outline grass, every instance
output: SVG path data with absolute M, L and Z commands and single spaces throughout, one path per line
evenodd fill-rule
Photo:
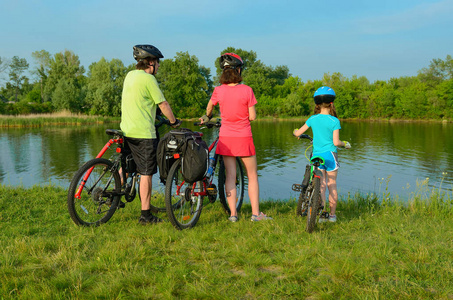
M 453 299 L 453 197 L 449 194 L 432 193 L 427 196 L 414 194 L 408 204 L 390 200 L 382 201 L 375 195 L 351 195 L 339 203 L 337 224 L 321 224 L 312 235 L 305 232 L 305 218 L 295 217 L 295 200 L 284 201 L 268 201 L 261 203 L 261 210 L 274 217 L 273 221 L 250 223 L 251 207 L 245 204 L 238 223 L 229 223 L 219 203 L 206 204 L 198 224 L 191 230 L 177 231 L 167 222 L 152 226 L 138 226 L 139 203 L 137 199 L 115 214 L 108 223 L 96 228 L 83 228 L 75 226 L 70 219 L 66 207 L 66 190 L 51 186 L 36 186 L 29 188 L 0 186 L 0 298 L 7 299 L 267 299 Z
M 62 111 L 57 113 L 43 114 L 35 114 L 14 116 L 6 115 L 0 115 L 0 127 L 42 127 L 52 125 L 77 125 L 96 124 L 100 124 L 112 122 L 119 122 L 120 118 L 116 117 L 91 116 L 71 113 L 67 111 Z

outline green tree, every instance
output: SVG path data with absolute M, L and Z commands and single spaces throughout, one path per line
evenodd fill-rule
M 367 108 L 369 109 L 370 117 L 381 118 L 389 118 L 393 116 L 395 107 L 395 101 L 394 90 L 391 85 L 383 81 L 376 81 L 371 88 L 372 90 L 370 94 Z
M 80 90 L 77 84 L 75 79 L 67 78 L 63 78 L 57 82 L 56 87 L 52 93 L 52 105 L 58 110 L 68 110 L 72 112 L 79 111 L 80 109 Z
M 445 61 L 441 59 L 433 59 L 430 64 L 428 68 L 424 68 L 419 71 L 419 77 L 423 82 L 427 82 L 431 84 L 436 83 L 438 84 L 444 80 L 453 79 L 453 60 L 451 55 L 447 55 Z
M 453 118 L 453 76 L 448 80 L 444 81 L 438 85 L 435 91 L 437 97 L 435 98 L 438 100 L 439 104 L 435 106 L 438 117 L 442 118 L 446 117 Z
M 11 82 L 15 89 L 15 100 L 17 103 L 18 99 L 18 95 L 20 91 L 22 83 L 28 78 L 26 76 L 22 76 L 23 72 L 24 72 L 28 69 L 29 65 L 25 58 L 19 58 L 18 56 L 14 56 L 11 61 L 9 68 L 10 69 L 9 76 Z
M 162 61 L 158 72 L 156 76 L 165 97 L 170 104 L 177 117 L 197 117 L 203 114 L 211 93 L 210 84 L 206 79 L 209 75 L 209 69 L 199 65 L 197 56 L 190 56 L 188 52 L 178 52 L 173 59 L 166 59 Z
M 426 83 L 421 82 L 418 77 L 402 77 L 398 79 L 398 87 L 395 92 L 395 112 L 397 117 L 402 118 L 418 119 L 427 117 L 427 113 L 429 110 L 426 94 L 427 87 Z
M 85 105 L 87 106 L 89 113 L 93 115 L 96 114 L 107 116 L 119 116 L 121 112 L 121 99 L 123 82 L 128 70 L 119 59 L 114 59 L 108 61 L 103 57 L 99 62 L 90 65 L 87 80 L 87 92 L 85 100 Z
M 9 66 L 9 61 L 5 59 L 2 59 L 0 56 L 0 74 L 2 74 Z
M 69 109 L 72 111 L 81 111 L 83 104 L 83 90 L 82 90 L 85 79 L 83 75 L 85 71 L 79 60 L 78 56 L 71 51 L 67 50 L 63 52 L 57 53 L 50 61 L 50 65 L 47 79 L 44 88 L 44 96 L 49 98 L 43 100 L 51 100 L 54 107 L 56 110 Z M 66 98 L 65 100 L 66 94 L 71 96 Z
M 37 61 L 38 65 L 34 71 L 32 71 L 32 73 L 38 76 L 40 83 L 40 91 L 41 101 L 45 98 L 44 93 L 44 88 L 51 64 L 51 57 L 50 53 L 44 50 L 40 50 L 42 51 L 36 51 L 32 53 L 32 57 Z

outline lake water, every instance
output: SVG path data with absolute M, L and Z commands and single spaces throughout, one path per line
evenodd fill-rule
M 375 122 L 343 121 L 340 136 L 342 140 L 348 140 L 353 148 L 349 150 L 339 149 L 340 166 L 337 184 L 340 196 L 345 196 L 349 193 L 377 193 L 381 195 L 386 191 L 405 199 L 418 190 L 416 185 L 427 180 L 427 188 L 440 188 L 451 194 L 453 190 L 453 123 Z M 85 161 L 95 157 L 108 139 L 104 129 L 111 128 L 119 128 L 119 124 L 73 127 L 28 128 L 24 129 L 8 128 L 0 128 L 0 183 L 5 185 L 29 187 L 38 184 L 50 184 L 67 188 L 74 173 Z M 255 121 L 252 126 L 258 161 L 261 199 L 289 199 L 298 195 L 290 189 L 293 183 L 300 183 L 307 162 L 304 153 L 309 141 L 295 139 L 291 133 L 293 129 L 301 126 L 304 121 Z M 202 130 L 208 142 L 213 140 L 214 130 Z M 182 126 L 196 130 L 190 122 L 184 122 Z

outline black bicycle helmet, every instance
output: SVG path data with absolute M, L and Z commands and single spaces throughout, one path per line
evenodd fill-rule
M 156 59 L 165 58 L 162 54 L 159 50 L 159 49 L 151 45 L 137 45 L 133 47 L 133 53 L 134 59 L 138 61 L 138 60 L 143 59 L 150 57 L 154 59 L 158 58 Z
M 238 68 L 240 68 L 243 66 L 243 62 L 242 58 L 238 55 L 234 53 L 224 53 L 226 54 L 222 54 L 219 60 L 220 65 L 221 69 L 225 69 L 223 68 L 228 67 L 235 69 Z

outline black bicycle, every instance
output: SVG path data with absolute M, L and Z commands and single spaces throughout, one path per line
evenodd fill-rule
M 215 148 L 219 140 L 218 131 L 216 137 L 212 143 L 208 146 L 210 167 L 206 175 L 202 180 L 192 183 L 185 182 L 181 172 L 182 167 L 180 153 L 172 153 L 176 159 L 169 171 L 166 183 L 166 190 L 165 197 L 167 216 L 174 227 L 179 230 L 190 228 L 196 225 L 200 217 L 203 205 L 203 198 L 207 197 L 210 203 L 215 203 L 218 193 L 220 201 L 225 211 L 229 216 L 230 212 L 225 190 L 225 183 L 226 175 L 222 156 L 215 153 Z M 236 187 L 237 191 L 236 204 L 236 209 L 239 212 L 243 203 L 244 197 L 245 181 L 243 167 L 239 158 L 236 158 Z M 197 123 L 193 124 L 208 129 L 214 128 L 219 129 L 222 121 L 218 120 L 215 122 Z M 216 166 L 218 162 L 220 165 L 218 175 L 218 183 L 219 191 L 213 182 L 216 174 Z M 200 132 L 193 133 L 201 140 L 203 134 Z
M 75 173 L 69 187 L 67 201 L 68 210 L 71 217 L 75 224 L 83 226 L 97 226 L 110 220 L 117 209 L 125 206 L 125 203 L 121 201 L 122 196 L 128 202 L 133 201 L 139 192 L 140 175 L 136 171 L 136 165 L 130 150 L 126 145 L 122 130 L 111 129 L 107 129 L 106 134 L 112 136 L 95 158 L 87 162 Z M 166 211 L 165 202 L 165 186 L 161 184 L 153 187 L 153 197 L 151 200 L 151 210 L 156 213 Z M 109 159 L 101 158 L 113 144 L 117 144 L 116 153 Z M 164 124 L 170 125 L 169 121 L 161 116 L 157 116 L 156 130 Z
M 321 182 L 323 178 L 321 170 L 319 170 L 319 166 L 324 165 L 325 162 L 323 158 L 319 156 L 314 156 L 308 157 L 307 152 L 312 146 L 313 139 L 309 136 L 305 134 L 298 137 L 304 139 L 308 139 L 310 143 L 305 152 L 305 156 L 309 162 L 306 166 L 304 177 L 301 184 L 293 184 L 291 189 L 300 193 L 296 209 L 296 214 L 299 216 L 307 216 L 307 220 L 306 231 L 310 233 L 315 229 L 318 219 L 321 215 L 324 208 L 321 196 Z

